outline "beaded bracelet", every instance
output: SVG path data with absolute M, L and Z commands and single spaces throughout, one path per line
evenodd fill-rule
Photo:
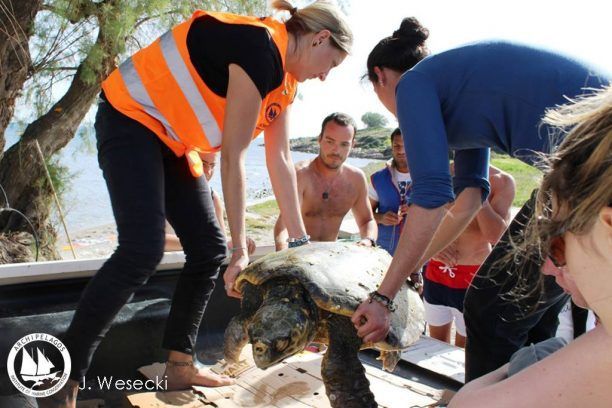
M 393 312 L 396 310 L 396 306 L 393 301 L 388 297 L 379 293 L 378 291 L 374 291 L 370 293 L 369 292 L 368 299 L 370 304 L 374 301 L 375 301 L 379 303 L 385 307 L 391 312 Z

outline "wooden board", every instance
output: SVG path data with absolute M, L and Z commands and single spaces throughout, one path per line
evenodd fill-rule
M 427 336 L 422 336 L 419 340 L 402 353 L 401 359 L 426 369 L 446 376 L 462 383 L 465 381 L 465 354 L 464 349 L 450 345 L 450 344 L 437 340 Z
M 322 354 L 305 352 L 294 356 L 277 365 L 265 370 L 260 370 L 252 365 L 236 378 L 236 383 L 230 386 L 214 388 L 200 387 L 193 387 L 191 391 L 185 391 L 181 393 L 152 393 L 134 394 L 127 396 L 130 403 L 141 408 L 178 407 L 191 408 L 213 406 L 224 408 L 249 407 L 254 408 L 274 407 L 279 408 L 291 407 L 298 408 L 326 408 L 330 407 L 320 373 Z M 417 406 L 427 406 L 436 404 L 442 390 L 436 390 L 386 372 L 372 366 L 365 365 L 368 378 L 380 408 L 389 408 Z M 163 375 L 164 365 L 160 363 L 141 368 L 139 371 L 148 378 Z M 183 405 L 177 405 L 181 400 Z

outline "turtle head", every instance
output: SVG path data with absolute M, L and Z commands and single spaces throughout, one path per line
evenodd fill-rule
M 316 321 L 312 318 L 312 314 L 307 307 L 290 301 L 286 298 L 278 301 L 265 304 L 256 312 L 248 327 L 249 339 L 252 345 L 254 360 L 258 368 L 265 369 L 302 350 L 311 342 L 316 333 Z

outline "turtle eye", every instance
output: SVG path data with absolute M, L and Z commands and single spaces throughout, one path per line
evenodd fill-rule
M 285 350 L 288 347 L 289 343 L 289 339 L 287 338 L 282 338 L 284 339 L 280 339 L 276 340 L 275 345 L 275 347 L 276 351 L 281 352 Z

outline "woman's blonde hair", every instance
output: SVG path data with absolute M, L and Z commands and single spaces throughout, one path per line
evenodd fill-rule
M 325 30 L 330 31 L 332 44 L 339 49 L 347 53 L 350 53 L 353 41 L 353 34 L 340 11 L 332 2 L 324 0 L 318 0 L 303 8 L 294 7 L 289 1 L 283 0 L 273 0 L 271 3 L 272 9 L 280 11 L 288 11 L 292 16 L 285 22 L 288 32 L 298 37 L 304 34 L 315 33 Z
M 517 263 L 529 259 L 546 259 L 552 239 L 566 232 L 582 235 L 589 232 L 603 207 L 612 205 L 612 86 L 578 99 L 569 104 L 547 111 L 544 120 L 545 124 L 555 127 L 560 137 L 565 136 L 555 153 L 543 158 L 545 173 L 536 200 L 534 215 L 528 223 L 524 237 L 518 242 L 514 242 L 513 260 Z M 539 284 L 537 288 L 517 288 L 516 294 L 529 294 L 542 287 Z

